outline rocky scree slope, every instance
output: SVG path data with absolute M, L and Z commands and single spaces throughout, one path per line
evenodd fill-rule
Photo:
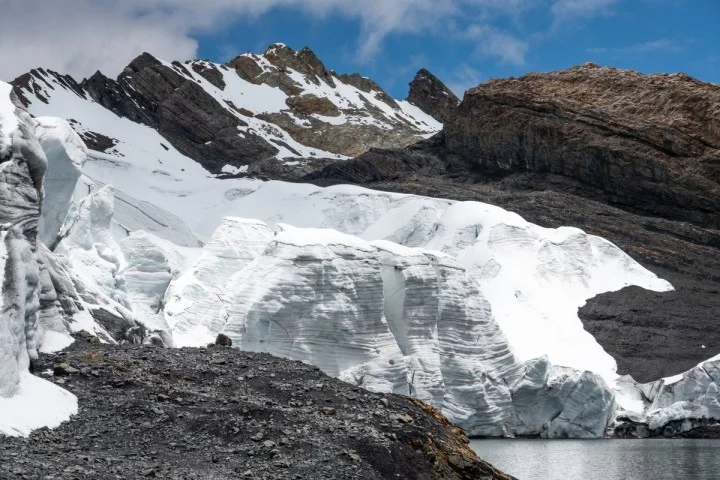
M 248 353 L 226 347 L 171 349 L 155 347 L 115 347 L 98 343 L 96 337 L 84 334 L 64 352 L 40 356 L 37 366 L 39 371 L 56 372 L 51 380 L 76 394 L 80 404 L 80 414 L 53 430 L 41 429 L 26 438 L 4 438 L 0 445 L 0 477 L 5 478 L 76 478 L 80 477 L 130 479 L 140 478 L 195 479 L 252 478 L 265 479 L 393 479 L 512 479 L 478 458 L 470 449 L 464 433 L 448 423 L 436 410 L 406 397 L 373 393 L 326 376 L 317 367 L 264 354 Z
M 81 82 L 52 71 L 35 69 L 11 82 L 26 107 L 37 102 L 55 106 L 58 117 L 68 115 L 67 102 L 57 97 L 58 90 L 70 92 L 76 96 L 71 103 L 94 102 L 120 116 L 156 129 L 177 151 L 195 160 L 212 173 L 264 172 L 264 167 L 272 174 L 277 168 L 277 159 L 295 159 L 286 169 L 301 171 L 305 163 L 358 155 L 373 147 L 397 147 L 418 141 L 439 130 L 442 125 L 415 105 L 423 105 L 422 95 L 413 96 L 416 102 L 394 100 L 371 79 L 357 75 L 340 75 L 326 68 L 310 49 L 294 50 L 282 44 L 272 44 L 262 55 L 242 54 L 224 65 L 206 61 L 166 62 L 145 53 L 133 60 L 116 79 L 111 79 L 99 72 Z M 111 153 L 117 141 L 112 131 L 90 131 L 76 120 L 74 127 L 92 150 Z
M 720 86 L 704 83 L 683 75 L 647 75 L 588 64 L 557 72 L 528 74 L 520 78 L 490 81 L 468 91 L 463 101 L 438 136 L 405 149 L 373 150 L 353 160 L 330 165 L 302 178 L 319 184 L 352 183 L 380 189 L 492 203 L 518 213 L 530 221 L 545 226 L 573 225 L 611 240 L 653 272 L 673 283 L 675 292 L 656 293 L 631 287 L 594 298 L 580 311 L 586 327 L 617 360 L 620 372 L 632 374 L 638 381 L 649 381 L 684 371 L 720 352 L 720 329 L 716 328 L 717 313 L 720 309 L 720 176 Z

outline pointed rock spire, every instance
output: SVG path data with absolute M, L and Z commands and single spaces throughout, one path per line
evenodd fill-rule
M 409 83 L 410 89 L 407 100 L 412 104 L 416 106 L 439 121 L 445 123 L 453 113 L 460 102 L 457 96 L 441 81 L 426 69 L 421 69 L 417 73 L 413 81 Z

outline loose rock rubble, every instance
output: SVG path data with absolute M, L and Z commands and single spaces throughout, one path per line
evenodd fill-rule
M 40 429 L 27 438 L 3 438 L 0 444 L 0 479 L 58 479 L 65 478 L 130 479 L 139 478 L 198 479 L 256 478 L 261 479 L 370 479 L 391 478 L 414 479 L 511 479 L 474 455 L 463 432 L 450 424 L 432 408 L 406 397 L 373 393 L 326 376 L 316 367 L 263 354 L 248 353 L 220 346 L 197 349 L 168 349 L 152 346 L 112 346 L 90 341 L 86 335 L 60 354 L 40 356 L 35 369 L 75 394 L 79 399 L 80 413 L 55 430 Z

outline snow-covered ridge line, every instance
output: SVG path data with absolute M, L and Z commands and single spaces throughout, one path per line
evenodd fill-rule
M 112 112 L 130 123 L 143 123 L 159 131 L 165 139 L 162 143 L 165 150 L 174 146 L 213 172 L 244 172 L 255 163 L 261 164 L 269 158 L 281 160 L 329 158 L 343 159 L 360 154 L 372 147 L 400 146 L 425 138 L 439 131 L 442 125 L 418 108 L 405 101 L 393 100 L 372 81 L 358 75 L 339 75 L 327 70 L 310 50 L 297 52 L 285 47 L 277 46 L 261 55 L 244 54 L 225 65 L 205 61 L 169 62 L 144 54 L 133 61 L 115 81 L 98 74 L 79 83 L 69 77 L 38 68 L 15 80 L 15 88 L 31 112 L 37 116 L 54 116 L 67 118 L 90 147 L 119 157 L 126 156 L 127 144 L 143 144 L 128 138 L 117 120 L 97 121 Z M 187 122 L 175 113 L 180 109 L 189 111 L 193 119 Z M 205 124 L 208 134 L 192 128 L 193 122 Z M 155 116 L 156 112 L 168 112 L 161 123 Z M 142 150 L 154 158 L 154 146 L 149 150 L 141 146 Z M 296 164 L 282 163 L 287 169 Z

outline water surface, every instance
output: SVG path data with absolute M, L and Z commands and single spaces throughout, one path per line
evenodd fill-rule
M 673 480 L 681 479 L 720 480 L 720 440 L 695 439 L 601 440 L 517 440 L 471 440 L 471 446 L 479 456 L 501 470 L 523 480 L 548 479 L 581 480 Z

